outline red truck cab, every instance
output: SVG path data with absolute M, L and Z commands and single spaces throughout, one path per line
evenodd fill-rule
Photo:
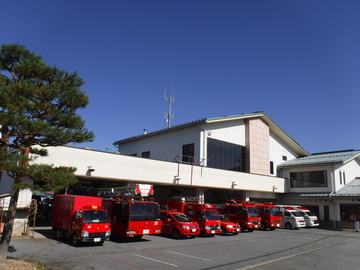
M 109 240 L 111 233 L 110 220 L 107 211 L 102 206 L 102 199 L 97 197 L 73 195 L 55 195 L 52 228 L 57 239 L 65 238 L 70 238 L 73 245 L 76 246 L 84 242 L 92 242 L 102 246 L 105 240 Z
M 239 224 L 237 222 L 233 222 L 227 219 L 225 215 L 221 214 L 219 214 L 221 224 L 222 234 L 224 236 L 229 234 L 236 235 L 240 232 L 241 232 L 241 228 Z
M 259 210 L 259 211 L 261 218 L 261 222 L 260 229 L 264 230 L 271 229 L 269 230 L 274 230 L 277 228 L 281 227 L 282 218 L 282 214 L 280 208 L 274 204 L 270 203 L 262 203 L 264 204 L 259 203 L 261 204 L 256 204 Z
M 200 230 L 200 235 L 214 235 L 222 233 L 219 215 L 214 205 L 210 204 L 205 204 L 193 202 L 189 202 L 175 201 L 168 200 L 162 202 L 162 206 L 165 209 L 176 209 L 177 211 L 185 213 L 187 215 L 193 220 L 199 224 Z
M 255 204 L 242 201 L 236 201 L 230 200 L 232 201 L 228 201 L 220 206 L 217 206 L 220 213 L 225 214 L 230 221 L 237 222 L 242 227 L 242 231 L 247 230 L 248 232 L 252 232 L 256 229 L 260 228 L 261 219 L 258 208 Z
M 199 225 L 195 222 L 189 217 L 183 213 L 175 210 L 161 210 L 162 228 L 162 233 L 165 234 L 171 235 L 174 239 L 178 239 L 187 237 L 194 238 L 198 236 L 200 232 Z

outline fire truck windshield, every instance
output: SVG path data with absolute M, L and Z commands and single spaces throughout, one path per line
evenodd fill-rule
M 247 207 L 248 215 L 250 217 L 259 217 L 260 215 L 257 207 Z
M 110 223 L 108 214 L 106 211 L 92 210 L 88 210 L 84 211 L 84 222 L 87 223 Z
M 270 212 L 272 216 L 280 216 L 282 215 L 279 207 L 270 207 Z
M 220 218 L 217 211 L 204 211 L 205 219 L 208 220 L 220 220 Z
M 141 202 L 137 203 L 131 203 L 130 206 L 130 221 L 151 221 L 160 220 L 160 208 L 158 204 L 154 203 L 146 203 Z

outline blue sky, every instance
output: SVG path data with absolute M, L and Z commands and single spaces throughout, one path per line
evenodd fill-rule
M 171 87 L 175 94 L 173 125 L 177 125 L 198 119 L 263 111 L 310 153 L 348 149 L 360 149 L 360 123 L 359 119 L 360 83 L 360 1 L 306 0 L 216 0 L 110 0 L 106 1 L 86 0 L 18 0 L 3 2 L 1 6 L 0 44 L 19 43 L 38 55 L 48 64 L 70 72 L 77 71 L 85 83 L 82 89 L 90 97 L 90 103 L 86 109 L 79 111 L 86 123 L 86 127 L 95 133 L 96 141 L 82 145 L 98 150 L 117 151 L 112 142 L 141 134 L 145 128 L 150 132 L 165 128 L 164 114 L 167 110 L 167 103 L 164 98 L 165 87 L 169 97 Z

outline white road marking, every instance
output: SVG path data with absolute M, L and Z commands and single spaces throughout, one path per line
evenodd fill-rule
M 329 247 L 346 242 L 353 240 L 354 239 L 346 239 L 346 240 L 331 244 L 330 244 L 320 247 L 305 251 L 290 255 L 282 257 L 264 262 L 236 269 L 237 270 L 246 270 L 255 268 L 269 264 L 280 261 L 288 259 L 301 255 L 309 253 L 322 249 Z
M 146 259 L 161 263 L 175 267 L 179 267 L 177 265 L 173 264 L 172 264 L 158 260 L 144 256 L 136 254 L 132 254 L 135 256 L 136 256 Z
M 206 261 L 211 261 L 208 259 L 206 259 L 190 255 L 185 254 L 172 251 L 166 250 L 167 252 L 176 254 L 184 256 L 198 259 Z

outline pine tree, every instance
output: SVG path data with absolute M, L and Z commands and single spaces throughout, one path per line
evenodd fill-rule
M 76 114 L 76 110 L 85 108 L 88 103 L 88 97 L 81 89 L 83 81 L 76 72 L 70 73 L 47 65 L 43 62 L 41 57 L 31 52 L 24 46 L 17 44 L 5 44 L 1 46 L 0 57 L 0 180 L 3 173 L 7 173 L 14 179 L 9 206 L 5 219 L 4 230 L 0 242 L 0 264 L 5 262 L 11 238 L 19 193 L 21 189 L 29 188 L 33 190 L 54 191 L 62 190 L 67 186 L 77 182 L 74 173 L 76 169 L 71 167 L 53 167 L 52 165 L 36 164 L 32 162 L 38 155 L 47 155 L 46 146 L 59 146 L 74 142 L 79 143 L 94 140 L 94 134 L 85 128 L 85 124 L 81 117 Z

